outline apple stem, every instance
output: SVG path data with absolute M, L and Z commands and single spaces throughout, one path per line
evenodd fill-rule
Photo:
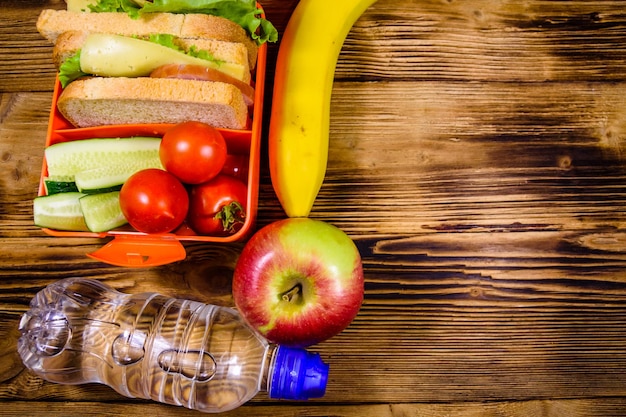
M 297 284 L 282 294 L 281 297 L 283 300 L 292 303 L 297 303 L 301 301 L 302 295 L 302 286 L 301 284 Z

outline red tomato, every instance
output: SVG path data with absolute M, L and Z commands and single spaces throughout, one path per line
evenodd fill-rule
M 147 169 L 138 172 L 133 175 L 125 182 L 120 191 L 120 207 L 129 224 L 139 231 L 147 233 L 167 233 L 178 227 L 185 219 L 189 205 L 189 199 L 186 189 L 176 177 L 166 171 L 158 169 Z
M 221 171 L 221 175 L 222 174 L 228 175 L 239 179 L 247 183 L 248 174 L 249 170 L 249 156 L 241 154 L 228 154 L 224 165 Z
M 216 128 L 204 123 L 192 121 L 180 123 L 165 132 L 160 145 L 159 154 L 162 163 L 166 170 L 174 175 L 181 181 L 188 184 L 198 184 L 208 181 L 216 176 L 221 170 L 226 159 L 227 151 L 227 145 L 223 136 Z
M 223 236 L 231 234 L 239 230 L 245 221 L 247 206 L 247 187 L 241 180 L 225 175 L 219 175 L 210 181 L 199 185 L 192 186 L 190 190 L 190 202 L 187 223 L 196 233 L 217 236 Z

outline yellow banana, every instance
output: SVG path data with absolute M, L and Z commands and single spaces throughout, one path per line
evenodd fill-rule
M 330 105 L 336 63 L 344 41 L 354 23 L 375 0 L 300 0 L 291 17 L 283 34 L 277 57 L 272 105 L 269 130 L 269 147 L 270 171 L 273 187 L 284 210 L 289 217 L 308 217 L 324 179 L 328 156 Z

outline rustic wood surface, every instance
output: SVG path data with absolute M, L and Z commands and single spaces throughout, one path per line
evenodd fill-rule
M 273 402 L 263 394 L 226 416 L 492 417 L 626 416 L 626 1 L 458 0 L 378 0 L 355 24 L 340 55 L 333 94 L 328 174 L 311 216 L 339 226 L 355 240 L 363 256 L 366 278 L 366 298 L 360 314 L 345 332 L 314 347 L 332 366 L 326 397 L 306 403 Z M 92 261 L 84 255 L 104 245 L 102 240 L 48 237 L 32 224 L 32 200 L 37 191 L 54 77 L 50 47 L 35 30 L 35 21 L 42 8 L 64 8 L 62 0 L 3 0 L 0 4 L 0 382 L 0 416 L 94 416 L 129 415 L 194 416 L 198 412 L 123 397 L 102 385 L 62 386 L 45 382 L 24 368 L 16 351 L 17 322 L 38 289 L 60 278 L 75 276 L 98 278 L 126 292 L 152 291 L 231 306 L 231 271 L 243 244 L 186 244 L 188 258 L 181 262 L 157 268 L 131 270 Z M 259 227 L 285 216 L 272 190 L 264 157 L 259 206 Z M 267 16 L 282 31 L 297 0 L 263 1 Z M 270 47 L 268 90 L 272 84 L 272 63 L 278 47 Z

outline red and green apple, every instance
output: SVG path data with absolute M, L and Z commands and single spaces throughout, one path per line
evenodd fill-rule
M 343 331 L 354 319 L 362 304 L 364 293 L 364 279 L 360 254 L 354 242 L 340 229 L 328 223 L 308 218 L 289 218 L 269 224 L 255 233 L 245 246 L 237 262 L 233 279 L 233 295 L 236 306 L 248 323 L 271 342 L 294 347 L 306 347 L 325 340 Z

